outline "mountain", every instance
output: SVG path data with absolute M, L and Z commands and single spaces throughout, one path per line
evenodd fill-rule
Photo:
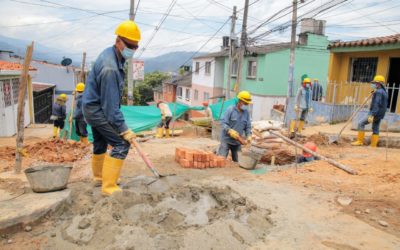
M 192 57 L 194 53 L 193 51 L 189 52 L 185 51 L 180 51 L 176 52 L 172 52 L 155 57 L 151 58 L 145 58 L 144 61 L 145 62 L 144 66 L 145 72 L 161 71 L 164 72 L 177 71 L 182 64 L 186 61 L 185 65 L 192 65 L 192 60 L 187 61 L 188 59 Z M 199 53 L 195 55 L 197 56 L 201 55 L 205 53 Z
M 77 56 L 69 56 L 67 52 L 60 51 L 57 49 L 45 46 L 35 42 L 34 44 L 33 59 L 36 60 L 45 61 L 53 63 L 60 64 L 60 63 L 64 56 L 72 59 L 74 66 L 80 66 L 81 62 L 81 57 Z M 7 37 L 0 35 L 0 50 L 4 50 L 13 51 L 17 55 L 22 57 L 25 55 L 26 47 L 32 41 L 18 39 Z

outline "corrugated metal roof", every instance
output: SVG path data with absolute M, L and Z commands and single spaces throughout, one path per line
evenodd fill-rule
M 400 34 L 394 34 L 394 35 L 379 37 L 365 39 L 352 41 L 346 41 L 348 42 L 341 41 L 335 42 L 329 45 L 328 48 L 347 47 L 373 46 L 378 45 L 391 44 L 400 43 Z
M 191 81 L 192 79 L 192 73 L 190 72 L 185 75 L 181 76 L 179 76 L 171 77 L 171 78 L 164 81 L 162 82 L 165 83 L 180 86 L 191 87 L 192 83 Z

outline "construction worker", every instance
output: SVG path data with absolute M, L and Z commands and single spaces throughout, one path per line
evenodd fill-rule
M 214 120 L 213 117 L 212 111 L 210 107 L 208 102 L 203 102 L 203 105 L 206 117 L 211 119 L 212 122 Z
M 121 191 L 117 183 L 123 163 L 128 153 L 131 143 L 136 137 L 135 133 L 127 127 L 124 117 L 120 109 L 122 95 L 125 84 L 125 80 L 124 65 L 127 59 L 132 58 L 135 51 L 138 47 L 138 43 L 141 37 L 139 28 L 133 21 L 127 20 L 119 24 L 115 30 L 116 40 L 114 45 L 104 50 L 97 58 L 88 77 L 82 99 L 82 105 L 84 117 L 88 124 L 92 127 L 93 139 L 93 146 L 92 169 L 95 182 L 102 182 L 102 194 L 109 195 L 117 191 Z M 111 154 L 106 154 L 108 145 L 112 146 Z
M 58 96 L 57 95 L 56 101 L 53 105 L 52 110 L 52 114 L 49 120 L 53 120 L 54 127 L 53 128 L 53 138 L 56 138 L 64 127 L 65 123 L 64 121 L 66 117 L 66 103 L 68 99 L 66 94 L 63 93 Z
M 227 108 L 221 121 L 222 130 L 221 133 L 221 143 L 218 152 L 219 155 L 227 157 L 230 149 L 231 152 L 232 159 L 234 162 L 238 162 L 238 152 L 241 148 L 241 144 L 245 143 L 247 144 L 251 143 L 251 123 L 248 108 L 251 103 L 251 94 L 247 91 L 240 91 L 237 96 L 237 102 L 235 106 L 231 106 Z M 242 139 L 242 135 L 244 135 L 246 139 Z
M 295 105 L 294 107 L 296 115 L 297 118 L 299 113 L 300 113 L 300 117 L 297 125 L 296 120 L 292 120 L 290 124 L 290 137 L 293 138 L 294 136 L 296 127 L 297 127 L 297 131 L 300 135 L 302 132 L 307 115 L 310 111 L 311 114 L 313 112 L 313 108 L 311 106 L 311 101 L 312 93 L 311 86 L 312 86 L 310 78 L 304 78 L 302 85 L 298 90 L 295 100 Z
M 88 137 L 87 139 L 88 133 L 86 128 L 87 124 L 84 118 L 82 110 L 82 98 L 85 87 L 84 83 L 81 82 L 76 85 L 76 90 L 75 88 L 76 94 L 76 101 L 73 117 L 74 121 L 75 119 L 75 124 L 76 134 L 80 137 L 80 141 L 85 144 L 88 144 Z
M 165 103 L 161 101 L 160 100 L 157 104 L 157 108 L 159 108 L 161 113 L 162 120 L 161 121 L 157 127 L 157 131 L 156 138 L 162 138 L 163 136 L 163 128 L 165 128 L 165 134 L 166 138 L 169 138 L 170 136 L 170 132 L 169 125 L 172 119 L 172 114 L 168 104 Z
M 311 154 L 306 151 L 303 150 L 302 155 L 298 157 L 297 162 L 299 163 L 310 162 L 315 160 L 315 157 Z M 317 150 L 317 147 L 315 143 L 311 142 L 306 142 L 303 146 L 308 149 L 309 149 L 314 152 L 318 151 Z
M 372 123 L 372 129 L 373 133 L 371 137 L 371 147 L 377 147 L 379 140 L 379 128 L 381 120 L 384 118 L 387 109 L 388 101 L 388 96 L 387 92 L 385 88 L 385 78 L 380 75 L 376 75 L 371 83 L 371 86 L 374 90 L 370 107 L 369 112 L 367 117 L 360 121 L 358 125 L 358 136 L 356 141 L 351 144 L 355 146 L 359 146 L 363 145 L 365 134 L 365 125 Z
M 322 100 L 323 92 L 323 88 L 321 84 L 320 84 L 318 79 L 316 78 L 313 79 L 312 90 L 312 100 L 315 101 L 320 101 Z

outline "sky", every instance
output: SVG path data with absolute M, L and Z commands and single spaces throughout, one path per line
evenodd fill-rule
M 55 0 L 0 0 L 0 35 L 26 40 L 31 40 L 54 49 L 48 53 L 70 56 L 78 56 L 85 50 L 89 61 L 93 61 L 103 49 L 112 45 L 115 41 L 114 29 L 122 21 L 129 18 L 130 0 L 71 0 L 67 1 Z M 231 22 L 229 18 L 232 14 L 232 9 L 235 4 L 238 10 L 238 18 L 236 22 L 235 31 L 239 37 L 242 28 L 244 0 L 135 0 L 136 15 L 135 20 L 141 29 L 142 37 L 139 50 L 135 54 L 135 58 L 146 58 L 158 56 L 172 51 L 190 51 L 211 52 L 218 51 L 222 43 L 222 36 L 229 35 Z M 326 20 L 326 34 L 330 40 L 356 40 L 370 37 L 383 36 L 400 33 L 400 1 L 396 0 L 307 0 L 299 4 L 298 13 L 299 18 L 313 17 L 317 19 Z M 291 7 L 292 0 L 249 0 L 250 4 L 249 10 L 248 27 L 250 41 L 255 45 L 265 44 L 286 41 L 290 41 L 290 29 L 287 25 L 291 18 Z M 274 17 L 264 25 L 259 26 L 271 17 Z M 296 33 L 300 32 L 299 26 Z M 264 33 L 269 35 L 259 36 Z M 165 16 L 169 9 L 169 15 Z M 165 21 L 160 23 L 164 17 Z

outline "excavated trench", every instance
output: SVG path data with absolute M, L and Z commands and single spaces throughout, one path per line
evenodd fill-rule
M 195 248 L 208 249 L 214 248 L 235 249 L 242 249 L 264 239 L 273 225 L 269 217 L 271 211 L 256 206 L 228 186 L 221 187 L 196 185 L 177 177 L 169 177 L 147 185 L 149 178 L 145 177 L 139 177 L 132 180 L 123 186 L 124 191 L 110 197 L 105 198 L 101 196 L 98 189 L 87 188 L 77 193 L 71 205 L 66 207 L 60 212 L 58 226 L 60 233 L 49 241 L 49 248 L 56 246 L 60 249 L 81 245 L 88 249 L 93 249 L 101 247 L 107 249 L 191 249 Z

